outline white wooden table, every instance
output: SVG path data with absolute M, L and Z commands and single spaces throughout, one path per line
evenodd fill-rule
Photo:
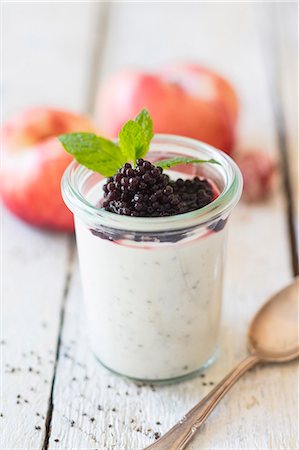
M 0 448 L 4 450 L 140 450 L 171 426 L 246 354 L 245 332 L 250 318 L 266 297 L 287 283 L 298 270 L 295 240 L 296 207 L 297 107 L 297 3 L 167 3 L 83 2 L 45 3 L 7 2 L 2 4 L 3 18 L 3 111 L 4 119 L 24 107 L 42 104 L 92 113 L 97 85 L 101 78 L 122 67 L 130 65 L 152 70 L 167 61 L 182 59 L 200 61 L 218 70 L 230 79 L 240 94 L 241 108 L 238 142 L 240 147 L 261 148 L 274 154 L 281 163 L 281 181 L 273 198 L 266 203 L 250 206 L 240 203 L 231 219 L 225 289 L 221 349 L 218 361 L 201 376 L 175 385 L 153 386 L 134 383 L 111 374 L 96 362 L 87 343 L 75 244 L 73 237 L 33 229 L 2 210 L 3 305 L 2 309 L 1 368 Z M 298 450 L 298 365 L 294 363 L 283 366 L 257 368 L 243 378 L 222 402 L 187 449 L 251 449 Z

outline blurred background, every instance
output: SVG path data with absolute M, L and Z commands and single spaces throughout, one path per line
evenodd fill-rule
M 190 61 L 204 65 L 220 73 L 232 83 L 240 99 L 241 111 L 239 134 L 241 142 L 250 145 L 258 145 L 265 128 L 268 124 L 272 102 L 266 101 L 271 97 L 279 95 L 279 100 L 287 103 L 288 108 L 295 108 L 288 113 L 287 123 L 294 133 L 296 126 L 297 52 L 297 4 L 293 2 L 199 2 L 191 3 L 153 2 L 145 3 L 111 2 L 47 3 L 7 3 L 3 5 L 3 74 L 2 87 L 4 120 L 24 108 L 37 105 L 52 106 L 82 112 L 93 113 L 98 83 L 120 69 L 132 67 L 147 71 L 158 71 L 161 65 L 172 62 Z
M 265 199 L 273 190 L 278 166 L 283 169 L 280 173 L 286 196 L 288 220 L 292 223 L 297 211 L 298 181 L 298 7 L 296 2 L 86 2 L 29 3 L 4 3 L 2 7 L 2 116 L 5 126 L 3 135 L 4 167 L 10 167 L 10 171 L 5 169 L 1 187 L 3 201 L 15 214 L 32 223 L 51 228 L 72 228 L 69 217 L 67 225 L 63 225 L 64 217 L 53 226 L 50 219 L 42 217 L 42 203 L 50 202 L 38 177 L 38 165 L 44 177 L 52 180 L 51 201 L 56 198 L 58 204 L 50 211 L 52 215 L 64 215 L 59 185 L 62 172 L 70 160 L 60 156 L 57 142 L 49 142 L 47 149 L 41 150 L 42 142 L 63 132 L 95 130 L 107 136 L 115 137 L 122 123 L 135 116 L 142 107 L 148 108 L 154 120 L 155 131 L 185 135 L 205 141 L 231 154 L 240 166 L 245 180 L 244 197 L 251 201 Z M 11 160 L 11 149 L 31 149 L 31 161 L 36 160 L 35 168 L 15 170 L 16 160 Z M 34 202 L 36 209 L 30 214 L 23 212 L 33 208 L 20 197 L 20 189 L 24 198 L 35 192 Z M 30 182 L 25 180 L 22 186 L 11 186 L 11 179 L 30 178 Z M 56 169 L 49 169 L 46 159 L 55 159 Z M 82 114 L 89 114 L 89 120 L 82 119 Z M 64 111 L 71 111 L 72 117 L 65 115 Z M 49 113 L 52 107 L 61 111 Z
M 102 106 L 102 96 L 97 94 L 100 85 L 120 70 L 126 69 L 157 73 L 166 65 L 173 63 L 196 63 L 221 75 L 231 83 L 238 100 L 238 122 L 233 124 L 234 139 L 233 148 L 261 150 L 277 155 L 277 151 L 292 154 L 292 163 L 288 166 L 293 180 L 297 180 L 296 165 L 298 136 L 297 131 L 298 114 L 297 109 L 298 88 L 297 77 L 298 44 L 297 39 L 297 2 L 197 2 L 193 3 L 151 2 L 147 3 L 109 2 L 64 2 L 46 3 L 5 3 L 2 7 L 3 30 L 2 35 L 3 66 L 2 79 L 2 112 L 4 122 L 26 108 L 40 106 L 93 115 Z M 117 119 L 112 117 L 103 125 L 103 119 L 109 109 L 106 102 L 95 119 L 95 126 L 106 134 Z M 130 118 L 133 113 L 128 100 L 123 100 L 126 90 L 124 85 L 120 96 Z M 117 91 L 117 82 L 109 91 Z M 201 82 L 201 90 L 205 90 L 205 84 Z M 157 131 L 170 131 L 162 128 Z M 284 142 L 278 142 L 282 136 Z M 293 190 L 295 181 L 291 182 Z

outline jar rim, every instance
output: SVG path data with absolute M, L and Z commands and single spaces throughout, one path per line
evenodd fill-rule
M 73 213 L 79 216 L 96 228 L 100 226 L 119 229 L 126 231 L 159 232 L 182 229 L 194 228 L 211 222 L 225 215 L 227 216 L 238 202 L 241 196 L 243 183 L 242 176 L 240 170 L 234 161 L 225 153 L 203 142 L 193 139 L 181 136 L 165 134 L 155 134 L 150 146 L 158 146 L 162 144 L 167 144 L 175 146 L 181 146 L 180 152 L 187 151 L 189 156 L 192 151 L 198 152 L 199 149 L 206 154 L 207 158 L 212 158 L 217 160 L 220 164 L 218 170 L 222 170 L 225 180 L 225 186 L 219 195 L 215 200 L 204 207 L 190 212 L 170 216 L 156 217 L 135 217 L 120 215 L 107 211 L 103 208 L 99 208 L 88 201 L 80 191 L 78 184 L 79 177 L 92 175 L 94 172 L 75 161 L 71 162 L 65 171 L 63 175 L 61 183 L 62 195 L 66 204 Z M 198 157 L 198 153 L 192 156 Z

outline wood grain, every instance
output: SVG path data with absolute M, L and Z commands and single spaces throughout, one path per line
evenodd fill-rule
M 298 207 L 299 190 L 298 167 L 298 40 L 296 36 L 298 32 L 298 4 L 289 2 L 273 4 L 269 3 L 264 5 L 258 17 L 261 42 L 264 57 L 264 64 L 268 79 L 269 90 L 271 94 L 271 99 L 277 138 L 277 145 L 279 149 L 280 155 L 282 181 L 285 199 L 286 214 L 293 272 L 295 276 L 299 274 Z
M 64 294 L 67 286 L 70 258 L 73 245 L 64 234 L 51 233 L 34 229 L 2 210 L 1 216 L 2 243 L 1 254 L 3 262 L 1 291 L 3 302 L 1 317 L 3 325 L 1 335 L 1 393 L 3 397 L 0 410 L 0 445 L 3 450 L 40 450 L 47 439 L 46 425 L 50 418 L 51 408 L 51 387 L 55 373 L 56 356 Z M 42 105 L 80 110 L 84 110 L 88 83 L 92 36 L 90 31 L 94 18 L 92 5 L 74 4 L 26 3 L 6 3 L 2 5 L 3 41 L 3 80 L 2 93 L 3 119 L 26 107 Z
M 289 168 L 293 193 L 294 209 L 298 221 L 299 188 L 298 181 L 299 162 L 298 159 L 298 3 L 278 3 L 275 11 L 278 23 L 277 48 L 279 64 L 279 90 L 281 98 L 281 106 L 285 121 Z
M 86 108 L 91 67 L 93 56 L 94 35 L 98 8 L 96 4 L 92 5 L 77 3 L 43 3 L 18 2 L 3 4 L 3 41 L 2 45 L 3 57 L 3 99 L 3 118 L 7 117 L 23 108 L 40 105 L 61 108 L 81 112 Z
M 64 289 L 68 250 L 65 235 L 55 236 L 48 233 L 35 230 L 18 221 L 7 213 L 3 213 L 2 218 L 3 232 L 2 236 L 3 240 L 2 255 L 4 263 L 2 273 L 3 280 L 2 289 L 3 300 L 2 315 L 2 357 L 1 374 L 3 398 L 1 408 L 1 428 L 3 432 L 1 439 L 3 449 L 41 448 L 44 437 L 44 428 L 50 395 L 59 326 L 60 307 Z
M 253 206 L 240 204 L 232 218 L 229 240 L 221 347 L 218 360 L 204 375 L 176 385 L 152 386 L 134 383 L 113 375 L 97 363 L 89 349 L 87 338 L 87 325 L 83 315 L 78 268 L 74 274 L 67 306 L 53 399 L 54 405 L 50 449 L 101 449 L 133 450 L 141 449 L 170 427 L 225 374 L 246 352 L 245 332 L 250 318 L 266 297 L 286 283 L 291 277 L 290 256 L 282 193 L 278 191 L 269 203 Z M 258 33 L 256 15 L 261 7 L 251 3 L 227 3 L 223 4 L 193 3 L 113 3 L 111 7 L 110 22 L 102 77 L 125 65 L 138 65 L 151 70 L 168 61 L 185 58 L 202 61 L 218 70 L 231 79 L 240 95 L 242 110 L 239 128 L 239 145 L 266 149 L 278 158 L 275 124 L 273 118 L 270 94 Z M 284 367 L 266 367 L 257 369 L 246 375 L 223 402 L 188 448 L 195 450 L 204 449 L 284 449 L 297 448 L 296 420 L 298 407 L 298 394 L 296 390 L 297 366 L 292 364 Z
M 280 130 L 283 138 L 282 145 L 283 156 L 286 160 L 285 179 L 285 187 L 288 205 L 290 237 L 291 242 L 294 274 L 299 275 L 299 165 L 298 116 L 298 3 L 288 3 L 284 4 L 278 3 L 275 10 L 278 24 L 277 30 L 273 31 L 276 35 L 276 48 L 278 60 L 277 68 L 278 74 L 278 93 L 280 100 L 280 114 L 278 118 L 284 128 Z

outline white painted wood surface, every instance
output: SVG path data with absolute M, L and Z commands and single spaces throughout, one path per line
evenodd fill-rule
M 298 215 L 299 188 L 298 181 L 299 164 L 298 157 L 298 105 L 296 99 L 298 99 L 298 39 L 296 39 L 296 32 L 298 35 L 298 4 L 290 4 L 284 5 L 280 3 L 277 9 L 277 14 L 283 16 L 284 20 L 279 20 L 278 37 L 278 47 L 280 67 L 280 90 L 282 98 L 282 105 L 285 118 L 286 134 L 288 149 L 291 155 L 290 160 L 290 169 L 292 177 L 292 181 L 294 196 L 294 206 Z
M 0 448 L 4 450 L 33 450 L 42 448 L 45 437 L 45 425 L 48 411 L 60 325 L 60 317 L 73 243 L 70 237 L 61 234 L 39 231 L 17 220 L 6 211 L 1 210 L 2 236 L 1 256 L 3 261 L 1 287 L 3 302 L 1 317 L 3 326 L 1 332 L 1 371 Z M 45 105 L 82 111 L 85 107 L 93 34 L 90 29 L 94 24 L 95 7 L 77 4 L 73 6 L 70 14 L 70 5 L 22 3 L 4 3 L 2 7 L 2 45 L 3 59 L 2 82 L 2 111 L 4 119 L 26 107 Z
M 2 356 L 1 372 L 2 390 L 1 411 L 3 415 L 0 426 L 4 433 L 1 448 L 8 449 L 28 449 L 41 448 L 45 431 L 45 423 L 50 395 L 60 318 L 60 310 L 63 294 L 68 260 L 67 238 L 63 235 L 58 236 L 38 231 L 18 221 L 7 213 L 3 218 L 3 245 L 1 250 L 3 259 L 2 280 L 3 307 L 1 316 L 3 325 L 1 346 Z
M 90 70 L 92 63 L 94 41 L 99 7 L 95 4 L 90 6 L 75 2 L 71 4 L 56 2 L 21 2 L 7 3 L 2 4 L 2 17 L 3 29 L 2 33 L 3 71 L 2 91 L 3 99 L 3 116 L 7 117 L 23 108 L 40 105 L 68 109 L 80 112 L 85 109 L 87 97 L 89 92 Z
M 285 129 L 286 149 L 289 155 L 288 159 L 293 210 L 293 218 L 295 230 L 295 237 L 297 240 L 297 254 L 299 254 L 299 151 L 298 128 L 299 119 L 298 110 L 298 75 L 298 3 L 294 4 L 289 3 L 285 6 L 280 3 L 277 8 L 277 14 L 285 18 L 279 22 L 277 46 L 279 65 L 280 84 L 279 86 L 282 104 L 282 112 L 284 120 Z
M 112 374 L 98 364 L 89 350 L 81 294 L 80 279 L 76 260 L 67 297 L 56 371 L 53 364 L 59 331 L 60 313 L 70 254 L 69 242 L 66 237 L 33 230 L 8 215 L 4 222 L 4 296 L 3 332 L 4 365 L 2 414 L 0 418 L 1 446 L 4 450 L 44 450 L 45 416 L 51 419 L 48 448 L 63 450 L 140 450 L 155 439 L 155 433 L 163 433 L 173 424 L 221 378 L 246 352 L 245 335 L 247 325 L 252 315 L 268 295 L 285 284 L 291 277 L 290 256 L 284 205 L 282 193 L 277 192 L 273 201 L 251 207 L 241 203 L 232 217 L 229 238 L 221 348 L 217 362 L 200 377 L 175 385 L 151 386 L 133 383 Z M 132 64 L 152 69 L 169 60 L 185 58 L 202 61 L 220 71 L 232 81 L 240 94 L 241 110 L 239 145 L 266 149 L 278 156 L 275 130 L 266 71 L 259 40 L 256 17 L 262 5 L 250 3 L 187 3 L 112 3 L 110 7 L 107 42 L 100 65 L 103 76 L 123 66 Z M 5 53 L 23 53 L 19 69 L 24 75 L 24 96 L 17 96 L 18 80 L 12 69 L 17 66 L 13 57 L 4 55 L 4 110 L 10 114 L 21 107 L 40 102 L 82 110 L 86 103 L 88 74 L 97 16 L 101 13 L 97 3 L 70 4 L 4 5 L 4 13 L 13 21 L 19 17 L 18 42 L 14 41 L 13 31 L 4 28 Z M 246 375 L 217 408 L 189 448 L 193 450 L 206 449 L 261 449 L 286 450 L 298 448 L 298 413 L 297 364 L 259 368 Z M 35 53 L 40 59 L 32 58 L 30 76 L 26 74 L 26 55 L 31 47 L 32 31 L 36 29 L 32 22 L 39 23 L 35 36 L 43 36 Z M 54 374 L 53 411 L 49 416 L 48 406 L 51 381 Z M 40 61 L 44 61 L 45 69 L 41 74 L 48 82 L 39 86 Z M 60 74 L 46 70 L 48 55 Z M 18 50 L 21 41 L 23 51 Z

